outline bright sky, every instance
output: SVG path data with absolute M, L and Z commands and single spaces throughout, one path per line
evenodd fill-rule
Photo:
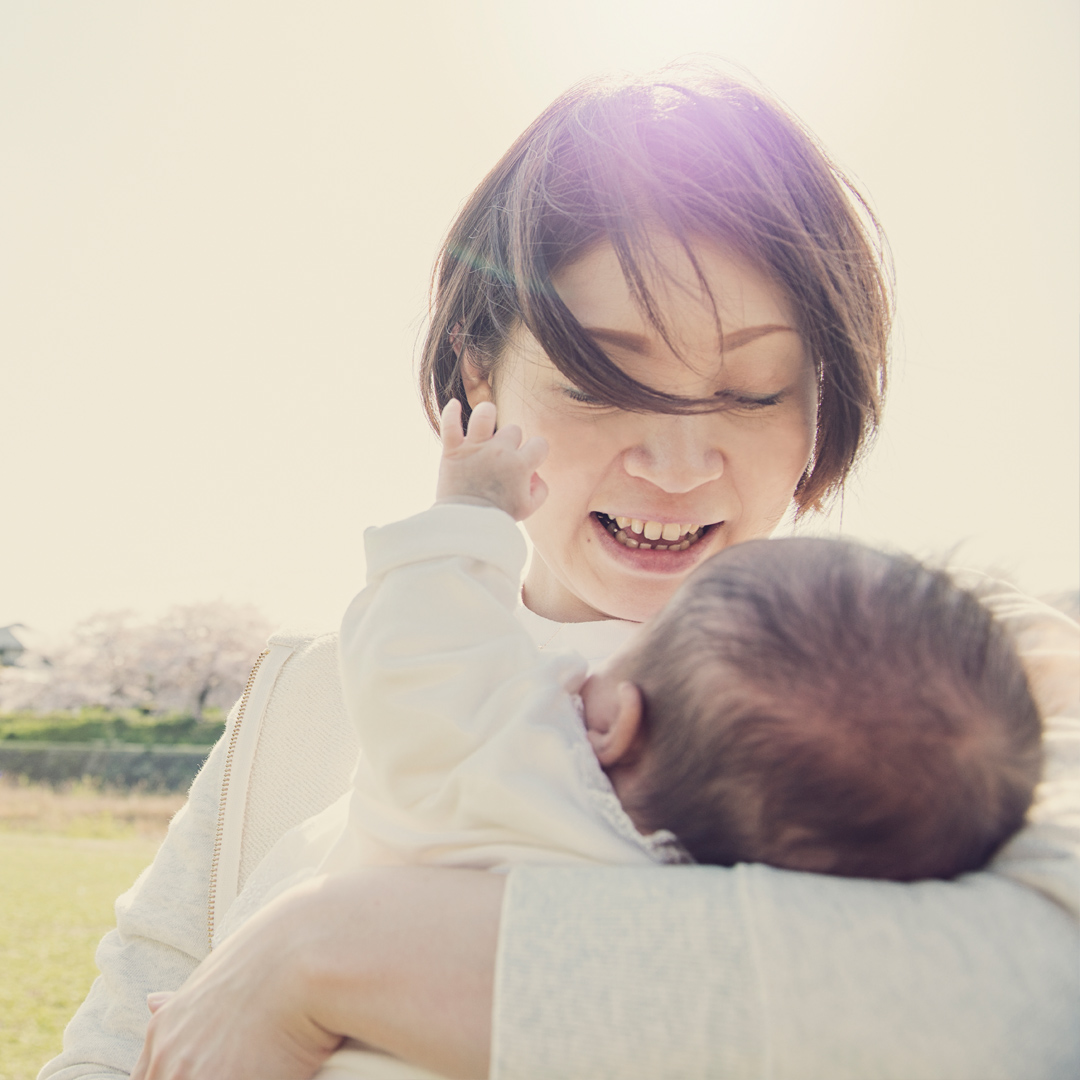
M 421 418 L 412 373 L 431 260 L 456 207 L 517 134 L 555 96 L 579 77 L 614 68 L 645 70 L 699 50 L 745 66 L 800 115 L 867 190 L 893 245 L 900 303 L 894 381 L 882 439 L 844 503 L 843 531 L 928 553 L 961 543 L 965 561 L 1004 567 L 1035 593 L 1076 586 L 1078 572 L 1078 260 L 1078 10 L 1074 0 L 665 0 L 416 0 L 408 4 L 194 0 L 5 0 L 0 15 L 0 624 L 17 621 L 51 633 L 98 609 L 133 608 L 149 615 L 173 604 L 215 599 L 257 603 L 272 619 L 331 628 L 362 581 L 362 528 L 419 510 L 430 501 L 436 448 Z

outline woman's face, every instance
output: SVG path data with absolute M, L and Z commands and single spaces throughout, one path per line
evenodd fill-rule
M 816 411 L 816 378 L 784 296 L 769 280 L 707 241 L 694 249 L 718 307 L 724 339 L 720 341 L 714 311 L 680 245 L 669 239 L 653 245 L 665 271 L 648 281 L 676 350 L 670 348 L 634 305 L 612 246 L 601 244 L 554 276 L 557 292 L 587 332 L 632 377 L 662 392 L 695 397 L 717 396 L 717 411 L 694 415 L 637 413 L 591 403 L 559 372 L 530 333 L 519 327 L 489 381 L 464 364 L 469 401 L 495 400 L 499 425 L 518 424 L 526 436 L 544 436 L 551 450 L 539 472 L 550 489 L 546 502 L 525 524 L 536 549 L 524 584 L 524 602 L 537 613 L 560 622 L 610 617 L 641 621 L 658 611 L 695 566 L 724 547 L 771 533 L 787 509 L 813 448 Z

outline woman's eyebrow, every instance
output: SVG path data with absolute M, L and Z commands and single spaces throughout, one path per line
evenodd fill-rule
M 783 324 L 762 324 L 757 326 L 747 327 L 737 330 L 723 336 L 721 342 L 721 352 L 730 352 L 769 334 L 780 332 L 792 332 L 792 328 Z
M 653 341 L 645 334 L 611 328 L 595 327 L 583 327 L 584 332 L 595 341 L 641 355 L 648 355 L 652 352 Z M 721 342 L 721 352 L 733 351 L 767 335 L 778 332 L 792 332 L 792 328 L 783 324 L 762 324 L 755 326 L 741 328 L 723 336 Z
M 608 344 L 641 355 L 648 355 L 652 349 L 651 341 L 646 335 L 633 332 L 607 328 L 589 327 L 582 327 L 586 335 L 598 342 Z

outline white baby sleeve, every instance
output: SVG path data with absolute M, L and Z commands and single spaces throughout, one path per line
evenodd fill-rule
M 391 802 L 411 805 L 430 794 L 445 772 L 470 753 L 488 733 L 476 728 L 476 718 L 493 687 L 536 664 L 536 650 L 513 615 L 525 553 L 524 541 L 510 517 L 498 509 L 442 503 L 421 514 L 365 534 L 369 584 L 345 613 L 339 645 L 345 703 L 359 734 L 368 769 Z
M 525 553 L 523 538 L 509 516 L 495 509 L 442 503 L 418 516 L 366 534 L 369 585 L 348 610 L 342 626 L 341 657 L 344 697 L 363 746 L 350 809 L 353 855 L 340 848 L 326 869 L 362 862 L 421 862 L 443 865 L 493 866 L 514 860 L 652 862 L 642 839 L 623 814 L 588 745 L 572 696 L 583 680 L 587 666 L 576 654 L 540 654 L 514 614 Z

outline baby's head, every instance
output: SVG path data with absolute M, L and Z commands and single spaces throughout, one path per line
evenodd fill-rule
M 640 829 L 671 829 L 696 861 L 724 865 L 755 861 L 793 869 L 899 880 L 952 876 L 981 867 L 1022 822 L 1041 770 L 1041 722 L 1011 638 L 971 592 L 958 588 L 944 572 L 850 542 L 795 539 L 750 542 L 725 551 L 701 567 L 625 651 L 583 689 L 590 738 L 625 807 Z

